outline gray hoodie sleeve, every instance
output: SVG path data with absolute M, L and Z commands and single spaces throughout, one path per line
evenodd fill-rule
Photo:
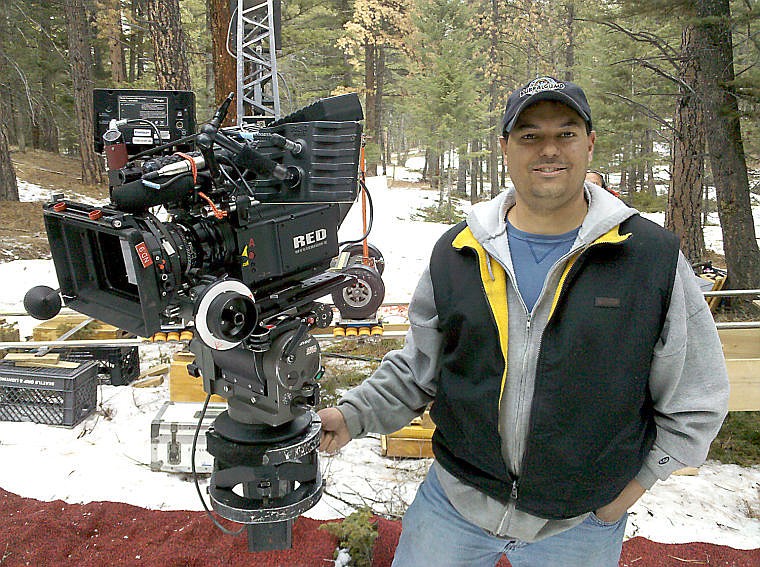
M 696 283 L 695 276 L 685 257 L 679 253 L 678 266 L 669 310 L 660 340 L 655 350 L 649 385 L 654 404 L 657 441 L 636 478 L 643 487 L 648 489 L 659 479 L 664 480 L 674 471 L 685 466 L 700 466 L 705 459 L 711 443 L 717 434 L 727 413 L 729 386 L 725 362 L 720 341 L 711 312 Z
M 438 356 L 442 342 L 429 272 L 426 268 L 413 295 L 408 312 L 410 326 L 403 348 L 387 354 L 372 376 L 345 394 L 339 402 L 338 407 L 345 419 L 352 439 L 371 433 L 390 433 L 404 427 L 415 417 L 421 414 L 436 394 L 435 380 Z

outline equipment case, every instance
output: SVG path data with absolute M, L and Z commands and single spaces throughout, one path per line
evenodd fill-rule
M 180 403 L 168 401 L 161 408 L 151 423 L 151 470 L 178 473 L 192 473 L 191 455 L 193 438 L 202 409 L 203 403 Z M 213 458 L 206 450 L 206 432 L 216 417 L 228 408 L 225 403 L 209 404 L 198 436 L 195 459 L 197 473 L 210 474 L 213 468 Z

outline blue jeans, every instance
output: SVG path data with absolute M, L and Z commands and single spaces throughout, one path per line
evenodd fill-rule
M 581 524 L 566 531 L 534 543 L 496 537 L 468 521 L 457 512 L 446 496 L 432 467 L 403 519 L 403 528 L 392 567 L 492 567 L 498 562 L 502 555 L 506 555 L 513 567 L 618 567 L 627 518 L 627 514 L 616 523 L 604 523 L 592 514 Z

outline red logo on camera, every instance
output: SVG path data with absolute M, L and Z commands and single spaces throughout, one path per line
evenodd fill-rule
M 142 242 L 135 246 L 135 247 L 143 268 L 146 268 L 153 264 L 153 260 L 144 242 Z

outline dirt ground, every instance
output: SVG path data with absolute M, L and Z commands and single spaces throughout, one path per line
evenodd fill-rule
M 97 199 L 107 200 L 108 189 L 105 183 L 101 186 L 90 186 L 81 184 L 81 172 L 79 159 L 37 150 L 28 150 L 24 152 L 12 151 L 12 159 L 18 180 L 38 185 L 47 190 L 61 192 L 70 197 L 84 196 Z M 5 201 L 0 204 L 0 262 L 18 259 L 46 259 L 50 257 L 49 247 L 45 233 L 42 211 L 42 202 L 15 202 Z

